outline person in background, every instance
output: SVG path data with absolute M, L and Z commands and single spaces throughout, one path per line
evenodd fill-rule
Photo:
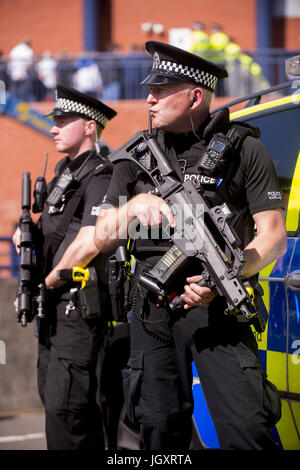
M 210 53 L 210 60 L 220 67 L 225 68 L 226 65 L 225 50 L 226 45 L 229 43 L 230 39 L 228 35 L 224 32 L 222 26 L 217 24 L 213 24 L 211 28 L 211 33 L 209 38 L 210 42 L 209 41 Z M 215 96 L 225 96 L 224 82 L 220 81 L 222 82 L 218 82 L 215 92 Z
M 192 53 L 208 59 L 210 58 L 210 42 L 209 35 L 205 32 L 205 27 L 202 23 L 198 22 L 194 22 L 191 37 L 191 46 L 189 50 Z
M 225 59 L 226 63 L 226 69 L 228 73 L 229 79 L 225 85 L 226 95 L 232 97 L 237 97 L 241 96 L 241 73 L 240 60 L 241 48 L 232 37 L 224 48 Z
M 98 65 L 95 61 L 88 57 L 82 56 L 75 64 L 75 68 L 76 70 L 73 76 L 73 86 L 79 91 L 95 98 L 100 98 L 102 94 L 103 86 L 101 73 Z
M 26 80 L 28 77 L 28 72 L 29 68 L 33 65 L 34 61 L 34 54 L 33 50 L 31 46 L 31 42 L 30 38 L 25 38 L 11 50 L 8 56 L 8 73 L 10 81 L 10 91 L 14 97 L 23 101 L 27 101 L 26 85 Z
M 3 56 L 3 52 L 1 50 L 0 53 L 0 79 L 5 85 L 5 91 L 9 91 L 9 77 L 7 71 L 7 62 Z M 2 105 L 2 102 L 1 103 Z
M 41 60 L 37 62 L 36 67 L 37 73 L 40 80 L 45 87 L 46 91 L 46 100 L 54 100 L 54 94 L 57 83 L 57 72 L 56 70 L 57 66 L 57 62 L 48 50 L 42 56 Z

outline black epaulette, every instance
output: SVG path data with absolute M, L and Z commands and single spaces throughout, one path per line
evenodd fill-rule
M 113 171 L 113 164 L 110 162 L 106 160 L 97 165 L 93 173 L 94 175 L 103 174 L 111 174 Z
M 143 132 L 146 132 L 144 131 L 139 131 L 131 138 L 115 151 L 109 155 L 109 161 L 112 163 L 116 163 L 122 160 L 127 160 L 129 159 L 127 154 L 128 150 L 130 153 L 131 146 L 134 146 L 139 139 L 140 138 L 142 139 Z
M 235 128 L 240 132 L 240 136 L 242 141 L 249 135 L 255 138 L 260 138 L 260 132 L 259 128 L 250 125 L 250 124 L 239 121 L 230 121 L 229 110 L 228 108 L 225 108 L 212 115 L 210 120 L 208 124 L 205 128 L 203 133 L 203 137 L 206 142 L 216 133 L 222 133 L 226 135 L 230 129 Z

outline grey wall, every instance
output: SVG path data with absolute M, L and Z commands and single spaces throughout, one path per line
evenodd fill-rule
M 16 279 L 0 279 L 0 413 L 6 413 L 31 409 L 41 409 L 42 405 L 37 390 L 36 368 L 37 360 L 37 340 L 34 334 L 34 323 L 29 323 L 27 327 L 23 327 L 17 322 L 13 304 L 15 297 L 17 285 Z

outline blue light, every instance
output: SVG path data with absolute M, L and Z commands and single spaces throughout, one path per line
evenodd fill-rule
M 299 302 L 297 294 L 296 293 L 294 294 L 295 300 L 296 311 L 297 323 L 300 323 L 300 317 L 299 306 Z

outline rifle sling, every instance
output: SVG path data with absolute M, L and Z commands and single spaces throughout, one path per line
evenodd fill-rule
M 94 174 L 102 173 L 106 171 L 106 165 L 100 160 L 95 161 L 93 160 L 88 162 L 84 171 L 80 176 L 79 181 L 81 181 L 87 177 L 83 184 L 81 183 L 79 188 L 75 192 L 69 202 L 66 206 L 64 212 L 64 216 L 61 222 L 51 236 L 48 237 L 44 247 L 43 254 L 45 262 L 44 263 L 44 275 L 46 276 L 50 271 L 53 258 L 60 244 L 66 235 L 66 231 L 71 221 L 82 198 L 89 180 Z

